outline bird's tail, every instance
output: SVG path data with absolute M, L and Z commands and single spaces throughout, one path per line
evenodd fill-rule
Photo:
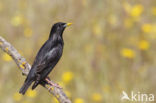
M 32 84 L 33 80 L 29 81 L 26 81 L 22 87 L 21 88 L 19 92 L 20 93 L 24 95 L 27 90 L 31 84 Z

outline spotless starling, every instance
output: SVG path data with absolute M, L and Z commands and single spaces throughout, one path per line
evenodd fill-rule
M 24 95 L 27 90 L 32 83 L 34 82 L 32 89 L 34 89 L 39 85 L 37 84 L 42 84 L 44 82 L 48 75 L 52 70 L 58 62 L 62 55 L 64 43 L 62 34 L 66 27 L 71 25 L 73 23 L 67 23 L 59 22 L 55 24 L 52 27 L 51 32 L 50 30 L 50 35 L 48 39 L 43 45 L 38 52 L 33 64 L 25 81 L 22 87 L 19 92 L 20 93 Z

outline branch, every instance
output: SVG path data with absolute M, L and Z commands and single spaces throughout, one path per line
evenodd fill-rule
M 15 48 L 8 42 L 3 38 L 0 36 L 0 48 L 9 55 L 11 56 L 19 68 L 25 76 L 28 75 L 29 71 L 31 68 L 30 64 L 25 60 L 25 58 L 21 56 Z M 51 89 L 49 84 L 46 85 L 42 87 L 44 87 L 52 94 L 55 96 L 60 103 L 71 103 L 71 102 L 63 91 L 62 89 L 55 87 L 54 87 Z M 46 81 L 48 82 L 47 79 Z

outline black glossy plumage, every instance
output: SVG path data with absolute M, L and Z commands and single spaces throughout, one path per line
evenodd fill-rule
M 58 62 L 62 55 L 64 42 L 63 41 L 62 35 L 64 30 L 67 25 L 68 24 L 60 22 L 55 24 L 54 24 L 51 30 L 49 38 L 40 49 L 36 57 L 31 69 L 24 83 L 24 84 L 20 90 L 19 93 L 24 94 L 32 83 L 33 81 L 34 83 L 31 89 L 35 89 L 37 86 L 37 85 L 42 83 L 54 67 Z

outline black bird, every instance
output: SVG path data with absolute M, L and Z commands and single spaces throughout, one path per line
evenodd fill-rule
M 73 23 L 67 23 L 59 22 L 55 24 L 54 24 L 50 32 L 50 34 L 49 38 L 43 45 L 38 52 L 33 64 L 29 73 L 22 87 L 19 92 L 20 93 L 24 95 L 27 90 L 32 83 L 33 81 L 34 83 L 31 89 L 35 89 L 38 85 L 38 84 L 42 84 L 45 80 L 45 79 L 55 66 L 58 62 L 62 55 L 64 43 L 62 35 L 64 30 L 67 26 L 71 25 Z

